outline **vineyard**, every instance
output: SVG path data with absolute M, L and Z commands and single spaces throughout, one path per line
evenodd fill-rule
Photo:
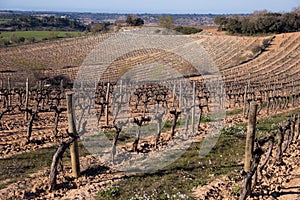
M 130 199 L 168 199 L 170 194 L 175 199 L 195 198 L 202 199 L 228 198 L 235 199 L 245 199 L 249 193 L 249 184 L 254 179 L 251 192 L 253 198 L 263 198 L 280 194 L 282 187 L 288 182 L 281 179 L 289 172 L 299 172 L 297 164 L 299 149 L 300 64 L 300 33 L 288 33 L 271 36 L 253 37 L 196 34 L 189 37 L 205 49 L 220 72 L 220 77 L 216 77 L 208 71 L 204 74 L 198 74 L 188 61 L 171 52 L 153 48 L 148 48 L 130 52 L 113 61 L 98 82 L 91 83 L 87 80 L 78 82 L 72 87 L 81 65 L 90 52 L 101 42 L 113 36 L 106 34 L 93 35 L 56 41 L 0 49 L 0 131 L 0 165 L 3 169 L 0 173 L 0 199 L 29 198 L 75 198 L 82 199 L 96 196 L 100 199 L 121 198 L 120 193 Z M 236 172 L 227 176 L 239 178 L 225 179 L 221 171 L 207 178 L 205 182 L 201 181 L 201 169 L 205 170 L 205 166 L 215 165 L 211 173 L 223 164 L 222 157 L 216 160 L 202 158 L 201 162 L 193 159 L 198 158 L 201 141 L 212 138 L 210 130 L 221 131 L 221 135 L 215 140 L 216 146 L 212 150 L 219 158 L 222 153 L 231 162 L 225 166 Z M 258 135 L 253 152 L 252 165 L 241 175 L 244 156 L 234 159 L 230 148 L 224 146 L 227 142 L 241 145 L 233 151 L 245 148 L 246 135 L 237 128 L 245 129 L 253 115 L 257 116 Z M 164 165 L 169 176 L 165 178 L 160 186 L 158 179 L 165 177 L 162 169 L 157 177 L 150 173 L 146 175 L 144 181 L 135 171 L 150 169 L 155 160 L 163 159 L 161 152 L 171 150 L 176 152 L 177 161 L 169 172 L 168 163 Z M 142 73 L 153 74 L 151 63 L 158 63 L 163 66 L 171 66 L 178 71 L 181 76 L 151 82 L 136 80 Z M 78 141 L 80 157 L 80 176 L 73 179 L 68 148 L 73 141 Z M 84 136 L 84 132 L 94 128 L 85 125 L 84 119 L 94 115 L 93 122 L 101 130 L 101 134 Z M 172 173 L 181 184 L 172 189 L 166 179 L 172 177 Z M 27 166 L 18 171 L 18 163 L 27 156 L 32 159 Z M 130 70 L 135 70 L 134 82 L 126 83 L 126 73 Z M 74 131 L 70 131 L 70 115 L 75 115 Z M 129 187 L 126 181 L 131 182 L 136 196 L 125 191 Z M 70 99 L 72 95 L 75 113 L 70 114 Z M 189 163 L 184 167 L 175 167 L 182 160 Z M 101 148 L 99 142 L 107 138 L 107 145 Z M 103 153 L 102 160 L 90 153 Z M 40 156 L 45 157 L 43 163 L 35 164 Z M 216 123 L 224 123 L 223 129 L 219 130 Z M 257 107 L 254 115 L 252 109 L 254 102 Z M 186 153 L 180 153 L 184 145 L 190 147 L 184 149 Z M 153 187 L 147 186 L 146 181 L 153 182 Z M 185 160 L 187 155 L 191 154 L 191 161 Z M 142 165 L 131 164 L 143 160 Z M 160 191 L 159 187 L 165 187 L 166 192 Z M 264 121 L 271 120 L 263 128 Z M 153 75 L 165 74 L 167 70 Z M 129 172 L 118 172 L 119 168 Z M 147 66 L 146 70 L 137 66 Z M 220 141 L 226 142 L 222 147 Z M 93 91 L 86 93 L 87 88 Z

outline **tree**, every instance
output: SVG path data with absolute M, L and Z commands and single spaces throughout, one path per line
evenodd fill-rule
M 300 30 L 300 11 L 298 15 L 296 12 L 292 12 L 294 13 L 287 13 L 283 15 L 283 20 L 282 20 L 284 23 L 284 31 L 287 32 L 296 31 Z
M 0 23 L 0 28 L 8 28 L 16 30 L 51 30 L 55 29 L 62 30 L 76 30 L 81 31 L 85 30 L 85 25 L 78 21 L 67 18 L 56 18 L 53 16 L 47 17 L 49 16 L 41 17 L 22 15 L 14 15 L 11 20 L 8 20 L 3 23 Z
M 219 31 L 224 31 L 225 29 L 224 25 L 225 26 L 227 22 L 227 18 L 223 16 L 216 16 L 214 19 L 214 23 L 217 25 L 219 25 L 218 30 Z
M 133 15 L 129 15 L 128 17 L 127 15 L 126 23 L 129 25 L 133 25 L 133 23 L 135 16 Z
M 226 29 L 229 33 L 233 34 L 242 32 L 241 31 L 241 22 L 237 19 L 239 18 L 230 18 L 229 17 L 228 22 L 225 27 L 226 27 Z
M 126 23 L 131 26 L 140 26 L 144 25 L 144 20 L 142 18 L 138 18 L 137 15 L 129 15 L 126 20 Z
M 227 21 L 226 17 L 222 16 L 216 16 L 214 19 L 214 23 L 218 25 L 222 25 L 226 24 L 226 20 Z
M 135 26 L 140 26 L 144 25 L 144 20 L 140 18 L 137 18 L 135 24 Z
M 246 18 L 245 19 L 241 21 L 241 30 L 242 34 L 248 34 L 252 35 L 256 33 L 255 26 L 255 24 L 250 20 L 252 19 L 248 17 Z
M 292 10 L 293 14 L 294 13 L 300 14 L 300 6 L 296 7 L 295 6 Z
M 91 26 L 91 32 L 93 33 L 100 32 L 104 30 L 104 25 L 101 23 L 92 23 Z
M 168 15 L 166 16 L 161 16 L 159 17 L 158 22 L 159 26 L 163 27 L 164 28 L 172 29 L 174 26 L 174 20 L 172 16 Z
M 108 31 L 111 24 L 110 22 L 94 23 L 93 21 L 92 23 L 88 25 L 86 30 L 90 32 L 95 33 L 99 32 Z
M 269 11 L 265 9 L 263 10 L 258 10 L 253 12 L 253 15 L 256 16 L 264 15 L 268 13 L 269 13 Z
M 265 10 L 266 11 L 256 11 L 253 15 L 249 16 L 243 16 L 235 17 L 231 16 L 227 17 L 223 17 L 219 16 L 215 18 L 215 23 L 219 25 L 219 30 L 225 30 L 232 34 L 244 34 L 248 35 L 261 34 L 277 33 L 294 32 L 300 30 L 300 13 L 295 12 L 285 13 L 285 14 L 269 12 Z

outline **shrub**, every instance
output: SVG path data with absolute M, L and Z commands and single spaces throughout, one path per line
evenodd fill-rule
M 0 47 L 6 47 L 10 44 L 9 40 L 2 38 L 0 40 Z
M 102 198 L 107 199 L 111 199 L 116 198 L 120 196 L 120 190 L 119 186 L 112 186 L 114 187 L 104 190 L 100 191 L 99 193 L 99 197 Z
M 263 47 L 264 49 L 268 47 L 273 39 L 274 39 L 275 36 L 272 36 L 272 37 L 265 39 L 264 39 L 262 43 L 263 43 Z
M 25 39 L 30 43 L 32 43 L 36 42 L 36 38 L 34 37 L 29 37 Z
M 174 30 L 184 34 L 194 34 L 202 31 L 202 29 L 193 27 L 188 27 L 178 26 L 174 28 Z
M 252 47 L 251 50 L 253 54 L 260 53 L 258 52 L 262 51 L 262 47 L 258 45 L 256 45 Z
M 25 37 L 19 37 L 18 39 L 18 43 L 22 43 L 25 42 Z

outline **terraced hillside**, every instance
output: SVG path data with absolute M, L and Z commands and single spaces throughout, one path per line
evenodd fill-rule
M 243 81 L 241 82 L 250 81 L 263 82 L 267 80 L 273 79 L 281 81 L 288 80 L 299 80 L 300 66 L 300 33 L 291 33 L 285 34 L 276 35 L 272 41 L 270 46 L 260 55 L 256 58 L 244 64 L 222 70 L 221 68 L 222 73 L 227 81 Z
M 291 79 L 295 80 L 299 79 L 299 71 L 300 73 L 299 63 L 300 33 L 283 34 L 276 35 L 269 46 L 261 54 L 257 55 L 264 40 L 270 38 L 270 36 L 262 37 L 246 37 L 219 35 L 193 35 L 191 37 L 198 41 L 207 51 L 212 58 L 216 66 L 218 66 L 227 83 L 228 82 L 237 81 L 249 81 L 258 82 L 263 81 L 270 76 L 271 79 L 282 80 Z M 102 41 L 110 35 L 102 35 L 89 36 L 78 38 L 59 40 L 61 41 L 50 42 L 0 49 L 0 63 L 1 69 L 0 78 L 17 77 L 21 74 L 32 73 L 37 70 L 47 76 L 67 75 L 73 80 L 79 67 L 87 55 Z M 131 60 L 124 61 L 127 65 L 139 63 L 147 57 L 153 60 L 161 60 L 165 53 L 152 52 L 148 50 L 139 52 L 134 55 L 143 57 L 134 59 L 134 56 L 129 55 Z M 118 63 L 122 62 L 121 58 Z M 241 64 L 246 61 L 248 62 Z
M 84 59 L 90 51 L 96 47 L 99 43 L 110 35 L 100 34 L 101 35 L 86 36 L 77 38 L 65 39 L 54 41 L 49 42 L 26 45 L 8 48 L 0 48 L 0 61 L 1 71 L 0 78 L 6 78 L 10 77 L 12 80 L 21 75 L 27 76 L 31 75 L 36 71 L 45 75 L 46 76 L 56 76 L 62 74 L 72 77 L 74 77 L 76 72 Z

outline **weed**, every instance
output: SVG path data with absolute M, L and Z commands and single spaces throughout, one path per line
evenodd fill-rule
M 243 109 L 241 108 L 242 109 L 238 109 L 227 111 L 226 110 L 226 115 L 229 116 L 240 114 L 244 113 L 243 112 Z
M 239 164 L 240 160 L 243 159 L 244 151 L 245 138 L 236 133 L 230 135 L 222 134 L 221 135 L 216 145 L 206 157 L 200 158 L 199 155 L 199 150 L 203 142 L 193 142 L 186 152 L 177 160 L 175 162 L 164 168 L 152 173 L 138 174 L 127 177 L 122 180 L 117 184 L 120 189 L 120 197 L 112 197 L 112 199 L 191 199 L 190 193 L 193 187 L 206 184 L 211 181 L 219 175 L 225 175 L 237 173 L 242 169 L 242 165 Z M 103 194 L 98 194 L 98 199 L 103 199 Z M 210 174 L 214 174 L 215 176 L 210 176 Z
M 112 186 L 112 187 L 105 190 L 100 191 L 98 194 L 98 198 L 101 199 L 106 199 L 106 200 L 118 198 L 120 195 L 120 190 L 119 186 L 115 185 Z
M 44 169 L 50 167 L 52 160 L 54 154 L 58 146 L 51 146 L 53 147 L 43 148 L 37 149 L 37 150 L 13 156 L 5 159 L 0 159 L 0 189 L 4 188 L 11 183 L 17 181 L 22 181 L 31 174 Z M 79 145 L 79 150 L 80 156 L 83 156 L 89 154 L 88 152 L 80 142 Z M 68 149 L 65 153 L 63 158 L 64 164 L 70 164 L 70 154 Z
M 241 186 L 237 186 L 233 189 L 232 193 L 236 196 L 240 196 L 242 188 L 241 190 Z

